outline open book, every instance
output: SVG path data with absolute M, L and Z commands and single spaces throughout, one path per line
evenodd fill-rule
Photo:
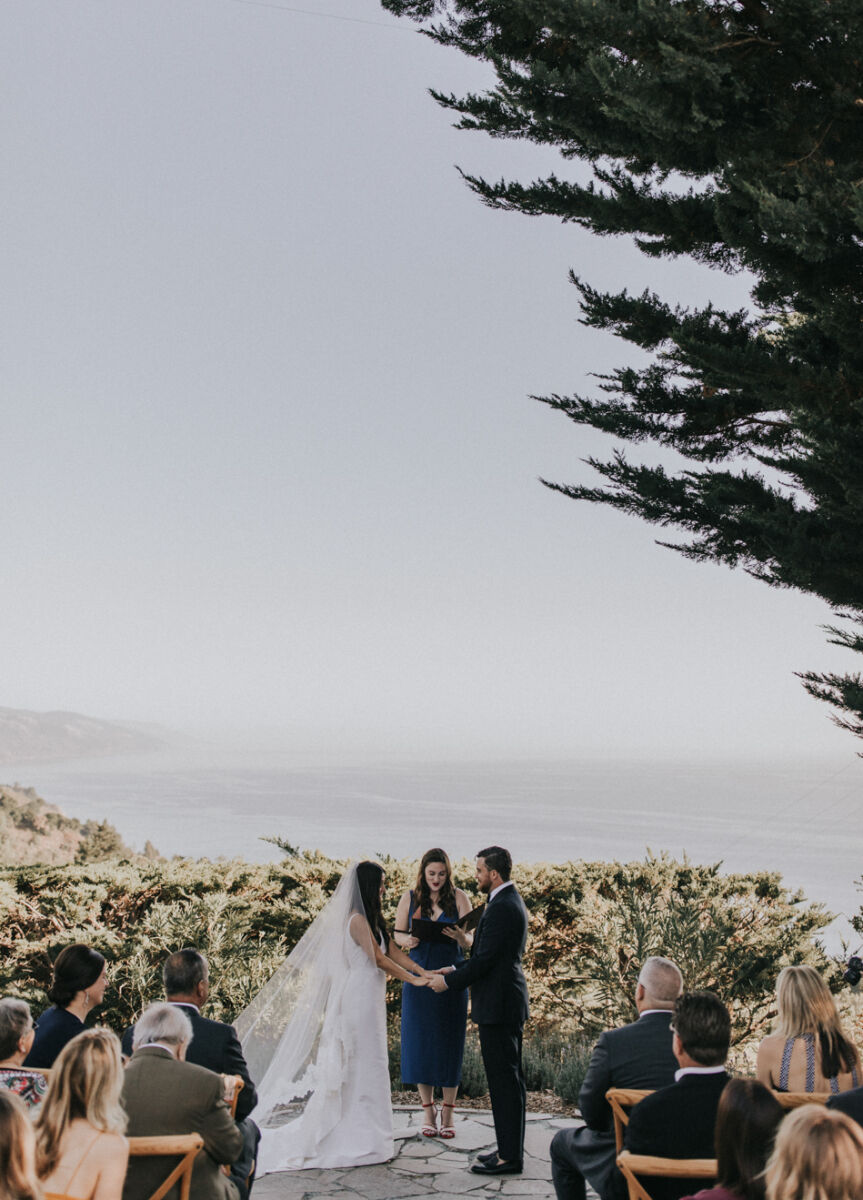
M 410 933 L 421 941 L 427 942 L 448 943 L 453 940 L 445 936 L 444 930 L 455 924 L 466 932 L 473 930 L 479 922 L 485 907 L 484 904 L 473 909 L 455 922 L 450 921 L 445 923 L 428 919 L 416 917 L 412 919 Z

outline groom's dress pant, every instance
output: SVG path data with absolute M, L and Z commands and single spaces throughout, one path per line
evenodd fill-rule
M 499 1156 L 504 1161 L 522 1163 L 524 1152 L 526 1090 L 522 1068 L 522 1046 L 523 1024 L 480 1024 L 478 1028 L 482 1055 L 488 1083 Z

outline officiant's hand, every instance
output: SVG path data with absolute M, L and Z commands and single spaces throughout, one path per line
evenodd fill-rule
M 449 926 L 443 929 L 444 936 L 454 941 L 464 950 L 468 949 L 472 944 L 472 935 L 467 934 L 463 929 L 457 926 Z

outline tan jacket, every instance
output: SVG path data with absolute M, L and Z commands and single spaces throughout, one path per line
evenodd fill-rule
M 243 1138 L 223 1099 L 223 1085 L 219 1075 L 205 1068 L 177 1060 L 165 1049 L 149 1045 L 136 1051 L 125 1070 L 122 1101 L 129 1118 L 127 1133 L 130 1137 L 176 1135 L 197 1132 L 204 1138 L 204 1148 L 196 1158 L 191 1187 L 191 1200 L 238 1200 L 237 1187 L 219 1170 L 219 1164 L 235 1162 L 243 1148 Z M 142 1157 L 131 1158 L 123 1192 L 123 1200 L 146 1200 L 168 1173 L 172 1160 Z M 169 1194 L 169 1200 L 180 1196 L 176 1186 Z

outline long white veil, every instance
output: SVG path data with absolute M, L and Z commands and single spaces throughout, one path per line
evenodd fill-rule
M 344 874 L 330 900 L 262 990 L 235 1021 L 251 1077 L 258 1080 L 259 1101 L 254 1118 L 263 1128 L 277 1109 L 307 1100 L 319 1085 L 318 1052 L 329 1006 L 342 1002 L 344 989 L 349 986 L 348 926 L 354 913 L 364 915 L 355 862 Z M 368 954 L 374 960 L 371 930 L 364 918 L 363 925 L 368 932 Z

